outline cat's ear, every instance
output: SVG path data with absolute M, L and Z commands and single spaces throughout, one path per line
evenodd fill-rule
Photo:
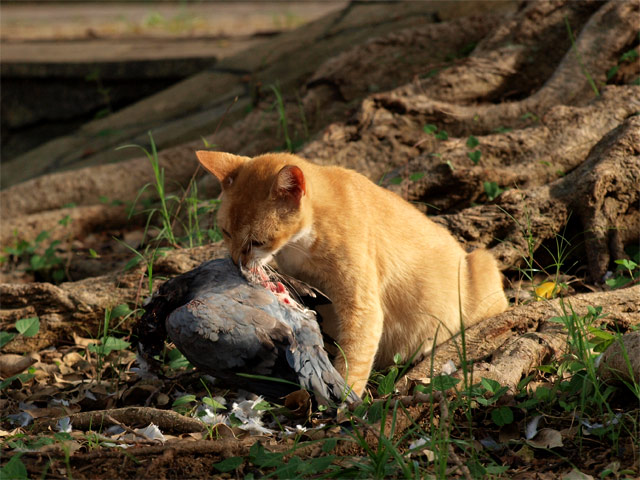
M 298 204 L 299 204 L 301 197 L 306 194 L 306 186 L 304 174 L 300 168 L 294 165 L 285 165 L 278 173 L 272 187 L 271 191 L 273 197 L 294 200 Z
M 228 188 L 233 183 L 234 175 L 237 170 L 248 158 L 223 152 L 201 151 L 196 151 L 196 155 L 202 166 L 216 177 L 220 182 L 223 188 Z

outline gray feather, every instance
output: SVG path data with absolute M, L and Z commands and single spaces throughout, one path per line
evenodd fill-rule
M 154 307 L 155 297 L 147 308 L 147 313 L 151 312 L 162 322 L 163 311 L 167 309 L 165 324 L 167 335 L 194 366 L 234 386 L 236 385 L 267 396 L 287 393 L 285 383 L 265 382 L 243 379 L 238 373 L 275 377 L 296 383 L 314 394 L 320 402 L 349 400 L 354 402 L 359 397 L 348 390 L 344 380 L 334 368 L 324 347 L 321 331 L 313 311 L 294 308 L 283 303 L 270 291 L 261 286 L 248 283 L 230 259 L 220 259 L 207 262 L 193 270 L 166 282 L 156 295 L 171 307 Z

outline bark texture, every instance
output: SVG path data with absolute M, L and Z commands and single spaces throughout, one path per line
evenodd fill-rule
M 605 321 L 618 325 L 622 331 L 640 323 L 640 313 L 638 307 L 640 299 L 640 285 L 616 291 L 581 294 L 567 298 L 536 302 L 515 307 L 497 316 L 477 324 L 465 331 L 466 360 L 474 363 L 471 373 L 477 382 L 482 377 L 494 379 L 514 390 L 521 378 L 529 373 L 537 366 L 559 358 L 567 349 L 567 331 L 558 323 L 549 322 L 550 318 L 563 316 L 574 312 L 579 315 L 585 315 L 590 307 L 602 306 L 605 316 L 594 327 Z M 431 372 L 439 375 L 450 360 L 460 367 L 463 349 L 459 335 L 439 346 L 435 352 L 432 363 L 430 356 L 420 362 L 406 375 L 409 382 L 424 382 L 431 377 Z

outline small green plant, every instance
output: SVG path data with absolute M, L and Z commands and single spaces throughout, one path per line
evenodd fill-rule
M 500 208 L 518 227 L 523 238 L 526 243 L 526 251 L 518 251 L 525 266 L 515 268 L 522 277 L 531 283 L 533 299 L 538 300 L 554 298 L 562 291 L 567 289 L 567 285 L 561 281 L 562 273 L 571 269 L 577 262 L 571 264 L 567 263 L 572 254 L 580 245 L 581 241 L 577 240 L 578 235 L 567 239 L 567 222 L 562 233 L 556 234 L 553 239 L 555 246 L 542 243 L 541 247 L 552 260 L 547 264 L 543 264 L 534 256 L 539 246 L 534 234 L 530 214 L 525 201 L 524 214 L 524 223 L 519 221 L 504 209 Z M 544 277 L 540 283 L 540 276 Z
M 636 280 L 640 275 L 640 266 L 638 262 L 630 259 L 619 259 L 615 261 L 617 267 L 613 277 L 606 280 L 605 282 L 610 288 L 615 289 L 623 287 Z
M 450 53 L 445 56 L 445 61 L 451 61 L 468 57 L 472 53 L 476 46 L 478 42 L 470 42 L 462 47 L 461 49 L 454 53 Z
M 112 113 L 111 97 L 110 93 L 110 89 L 104 86 L 100 72 L 99 68 L 94 68 L 90 73 L 86 75 L 85 80 L 88 82 L 92 82 L 96 84 L 97 92 L 101 99 L 102 103 L 105 107 L 99 110 L 93 117 L 97 119 L 102 118 Z
M 18 333 L 25 337 L 33 337 L 39 332 L 40 326 L 39 317 L 35 316 L 33 317 L 25 318 L 18 320 L 15 324 L 15 328 L 18 332 Z M 4 347 L 4 346 L 15 338 L 17 334 L 12 332 L 0 331 L 0 348 Z
M 286 152 L 287 151 L 292 153 L 298 150 L 309 136 L 309 130 L 303 105 L 299 96 L 296 97 L 297 99 L 298 110 L 303 132 L 302 136 L 297 135 L 292 135 L 291 135 L 284 101 L 281 90 L 277 83 L 270 85 L 270 88 L 274 94 L 275 98 L 274 106 L 278 113 L 278 124 L 282 131 L 284 139 Z
M 410 182 L 415 182 L 421 179 L 425 176 L 425 172 L 415 172 L 411 174 L 410 174 L 408 178 Z M 398 185 L 402 183 L 403 179 L 403 177 L 398 175 L 393 177 L 388 180 L 389 185 Z M 383 179 L 384 181 L 384 176 Z
M 500 188 L 496 182 L 492 182 L 484 181 L 483 183 L 483 187 L 489 201 L 495 200 L 499 195 L 505 191 L 505 189 Z
M 172 370 L 193 369 L 193 367 L 183 354 L 176 348 L 172 348 L 166 352 L 166 359 L 168 367 Z
M 26 467 L 21 459 L 22 453 L 17 453 L 12 456 L 7 463 L 0 468 L 0 478 L 6 479 L 19 480 L 25 480 L 29 479 L 28 473 Z
M 279 122 L 282 129 L 287 151 L 293 152 L 293 145 L 290 137 L 288 131 L 288 123 L 286 113 L 282 96 L 278 86 L 276 85 L 271 85 L 270 87 L 274 94 L 276 98 L 276 106 L 279 116 Z
M 539 118 L 535 113 L 531 112 L 525 112 L 520 118 L 523 120 L 529 120 L 529 119 L 536 123 L 539 122 Z
M 561 233 L 557 233 L 553 239 L 555 245 L 549 246 L 543 243 L 542 248 L 548 255 L 551 259 L 551 262 L 540 269 L 546 276 L 553 280 L 545 282 L 540 285 L 534 285 L 534 293 L 538 299 L 545 298 L 555 298 L 557 294 L 568 287 L 560 281 L 561 273 L 569 270 L 578 262 L 568 265 L 568 260 L 573 252 L 581 243 L 574 237 L 570 239 L 566 236 L 567 223 Z M 545 287 L 547 288 L 546 294 L 539 295 L 544 291 Z M 551 286 L 551 291 L 548 290 Z
M 45 280 L 51 280 L 56 283 L 60 282 L 65 279 L 64 259 L 58 255 L 58 248 L 61 244 L 61 240 L 54 240 L 49 242 L 45 242 L 50 236 L 50 231 L 41 231 L 32 243 L 24 240 L 16 240 L 14 247 L 5 247 L 4 252 L 17 261 L 25 261 L 28 265 L 25 271 L 30 271 L 35 273 Z M 68 215 L 59 222 L 62 226 L 67 226 L 70 221 Z
M 578 385 L 581 396 L 580 400 L 583 408 L 588 404 L 594 403 L 601 407 L 609 408 L 606 403 L 607 392 L 602 390 L 602 386 L 597 376 L 596 369 L 594 348 L 597 344 L 590 339 L 591 335 L 589 333 L 592 329 L 595 322 L 603 317 L 602 307 L 596 307 L 588 306 L 586 315 L 578 315 L 569 304 L 568 308 L 562 301 L 563 315 L 558 317 L 550 318 L 550 322 L 562 324 L 568 332 L 568 343 L 570 350 L 559 367 L 559 375 L 566 371 L 572 375 L 572 381 L 575 381 Z
M 186 414 L 194 410 L 195 406 L 194 404 L 197 400 L 196 396 L 192 394 L 185 394 L 175 399 L 172 405 L 172 409 L 177 412 L 182 414 Z
M 574 52 L 578 63 L 589 84 L 594 92 L 596 96 L 601 96 L 595 82 L 589 72 L 586 68 L 582 59 L 582 57 L 576 46 L 575 39 L 567 16 L 565 14 L 564 20 L 568 35 L 571 42 L 572 49 Z
M 5 379 L 0 382 L 0 392 L 6 388 L 10 385 L 15 381 L 19 381 L 23 385 L 31 380 L 35 377 L 35 367 L 30 367 L 27 371 L 22 373 L 11 376 Z
M 194 174 L 182 196 L 167 193 L 164 168 L 160 167 L 156 146 L 151 132 L 149 132 L 151 151 L 137 145 L 128 145 L 118 148 L 126 148 L 135 147 L 141 149 L 150 161 L 154 174 L 154 183 L 148 183 L 140 189 L 130 209 L 130 217 L 135 213 L 134 207 L 140 200 L 144 207 L 140 213 L 147 213 L 147 220 L 145 228 L 145 241 L 154 218 L 159 216 L 161 228 L 155 235 L 152 241 L 155 246 L 150 253 L 147 247 L 143 253 L 129 247 L 137 255 L 126 268 L 130 268 L 141 261 L 145 260 L 148 266 L 152 266 L 153 262 L 158 256 L 163 254 L 167 246 L 172 248 L 201 246 L 208 241 L 218 241 L 223 237 L 215 224 L 215 219 L 206 223 L 214 226 L 205 228 L 202 222 L 202 217 L 213 216 L 219 205 L 219 199 L 199 200 L 197 185 Z M 160 206 L 156 207 L 149 199 L 141 198 L 148 187 L 153 187 Z M 186 205 L 186 214 L 181 216 L 182 205 Z M 204 139 L 206 147 L 212 146 Z M 181 236 L 178 231 L 184 232 Z
M 446 140 L 449 138 L 448 133 L 444 130 L 439 130 L 437 126 L 432 124 L 427 124 L 423 126 L 423 131 L 428 134 L 433 135 L 436 139 L 441 140 Z
M 180 244 L 185 245 L 189 248 L 204 245 L 206 241 L 215 242 L 222 240 L 222 235 L 218 228 L 208 228 L 204 231 L 201 225 L 201 217 L 208 215 L 213 215 L 217 210 L 220 203 L 220 199 L 212 199 L 203 201 L 198 198 L 197 182 L 193 179 L 187 192 L 189 192 L 185 199 L 187 215 L 186 223 L 182 224 L 185 235 L 178 239 Z
M 90 345 L 86 348 L 91 352 L 97 355 L 97 382 L 101 380 L 105 363 L 109 355 L 114 351 L 120 352 L 129 348 L 130 343 L 118 337 L 112 335 L 113 331 L 118 329 L 123 322 L 134 313 L 126 304 L 121 304 L 112 309 L 109 308 L 105 309 L 104 320 L 101 326 L 99 334 L 99 343 Z M 112 322 L 118 319 L 122 319 L 117 325 L 113 326 Z
M 25 337 L 33 337 L 37 335 L 40 329 L 40 322 L 38 316 L 18 320 L 15 324 L 15 328 L 18 333 L 4 331 L 0 331 L 0 348 L 2 348 L 17 337 L 17 335 L 21 335 Z M 25 372 L 8 377 L 0 382 L 0 391 L 3 390 L 17 380 L 24 384 L 32 379 L 35 375 L 35 369 L 31 367 Z
M 609 81 L 615 76 L 619 69 L 621 64 L 626 63 L 630 63 L 638 61 L 639 55 L 637 49 L 630 49 L 621 55 L 616 65 L 610 68 L 607 72 L 606 77 L 607 81 Z
M 467 155 L 472 162 L 477 165 L 481 157 L 481 153 L 480 149 L 476 149 L 467 153 Z M 474 135 L 470 135 L 466 141 L 466 145 L 469 149 L 473 149 L 479 145 L 478 139 Z

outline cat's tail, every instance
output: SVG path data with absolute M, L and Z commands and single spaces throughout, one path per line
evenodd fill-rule
M 471 320 L 470 324 L 501 313 L 507 309 L 508 303 L 504 293 L 502 282 L 502 277 L 496 259 L 486 249 L 478 249 L 466 255 L 466 259 L 468 279 L 467 299 L 466 300 L 467 311 Z

